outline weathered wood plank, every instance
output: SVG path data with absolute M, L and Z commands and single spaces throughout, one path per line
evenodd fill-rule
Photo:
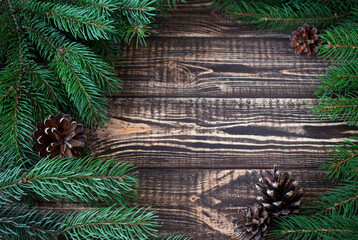
M 240 27 L 222 12 L 210 8 L 210 2 L 194 1 L 190 0 L 190 4 L 180 4 L 177 9 L 172 9 L 168 19 L 162 20 L 156 29 L 157 33 L 155 36 L 168 37 L 184 37 L 188 38 L 193 37 L 234 37 L 242 33 L 246 33 L 249 29 L 244 27 Z M 264 32 L 260 33 L 264 35 Z
M 218 14 L 207 7 L 208 3 L 197 2 L 174 10 L 170 18 L 161 22 L 158 29 L 158 33 L 147 39 L 147 46 L 137 48 L 133 42 L 130 46 L 124 46 L 123 68 L 118 71 L 120 77 L 124 80 L 123 90 L 118 96 L 161 96 L 204 97 L 212 96 L 219 97 L 287 97 L 304 98 L 311 97 L 315 90 L 311 85 L 319 83 L 317 77 L 324 72 L 328 64 L 315 57 L 308 58 L 295 56 L 294 51 L 289 45 L 289 35 L 263 32 L 247 27 L 240 27 L 222 14 Z
M 317 167 L 324 161 L 328 159 L 328 149 L 354 132 L 358 132 L 358 127 L 350 127 L 341 123 L 315 120 L 311 107 L 316 103 L 316 99 L 240 98 L 113 98 L 110 102 L 110 113 L 111 119 L 106 128 L 96 131 L 91 142 L 91 149 L 100 156 L 110 156 L 125 161 L 134 163 L 138 167 L 193 168 L 252 168 L 271 167 L 275 164 L 290 168 L 308 168 Z
M 176 169 L 157 170 L 153 169 L 140 169 L 139 174 L 141 189 L 141 205 L 146 207 L 150 205 L 159 212 L 160 217 L 159 222 L 162 226 L 162 231 L 171 233 L 176 232 L 184 233 L 197 239 L 233 239 L 234 227 L 232 221 L 238 209 L 247 205 L 254 203 L 257 192 L 254 185 L 258 182 L 259 174 L 259 170 L 241 169 L 243 170 L 229 169 L 204 169 L 200 170 L 194 169 L 184 169 L 180 170 Z M 300 170 L 292 170 L 293 174 L 300 183 L 300 186 L 304 187 L 305 195 L 304 201 L 327 188 L 333 186 L 323 178 L 324 172 L 315 170 Z
M 157 33 L 153 34 L 154 36 L 167 37 L 182 37 L 180 38 L 203 37 L 207 38 L 216 37 L 234 37 L 249 36 L 256 37 L 275 36 L 282 37 L 282 34 L 270 33 L 263 31 L 253 30 L 253 27 L 241 25 L 237 24 L 241 21 L 233 21 L 223 12 L 210 8 L 210 1 L 190 0 L 189 4 L 179 4 L 177 8 L 171 10 L 168 18 L 159 19 L 159 23 L 156 29 Z
M 139 205 L 144 207 L 152 206 L 152 209 L 158 211 L 158 222 L 162 225 L 161 232 L 172 233 L 176 232 L 195 237 L 192 239 L 232 239 L 234 232 L 234 227 L 232 221 L 236 214 L 238 209 L 255 202 L 255 198 L 258 193 L 254 185 L 258 182 L 260 170 L 250 169 L 139 169 L 138 174 L 141 189 L 140 194 L 141 196 Z M 332 186 L 329 182 L 323 179 L 324 175 L 324 171 L 312 170 L 292 169 L 293 175 L 304 189 L 305 193 L 304 201 L 309 197 L 321 192 Z M 88 206 L 81 204 L 75 204 L 52 202 L 54 203 L 43 203 L 37 206 L 43 209 L 55 209 L 60 212 L 66 213 L 70 211 L 87 209 L 92 206 Z
M 124 96 L 186 96 L 205 97 L 209 96 L 222 97 L 289 97 L 304 98 L 311 97 L 316 89 L 311 85 L 320 83 L 317 77 L 329 66 L 317 58 L 305 58 L 295 56 L 289 45 L 289 39 L 272 37 L 262 38 L 166 38 L 151 37 L 147 42 L 147 47 L 141 47 L 137 49 L 132 45 L 126 48 L 123 62 L 124 69 L 119 71 L 119 75 L 124 81 L 123 90 L 119 95 Z
M 296 57 L 289 45 L 289 38 L 287 34 L 268 33 L 248 27 L 240 27 L 222 14 L 208 8 L 208 1 L 194 0 L 173 10 L 170 18 L 159 23 L 158 33 L 147 39 L 147 46 L 136 48 L 134 44 L 124 47 L 123 69 L 118 69 L 119 76 L 125 81 L 122 92 L 116 97 L 110 98 L 109 106 L 110 118 L 106 128 L 93 132 L 90 142 L 91 149 L 99 156 L 110 156 L 133 164 L 138 167 L 141 190 L 140 206 L 152 206 L 159 214 L 159 223 L 163 225 L 162 232 L 184 233 L 197 239 L 234 239 L 232 220 L 238 209 L 254 202 L 259 169 L 277 167 L 291 169 L 305 188 L 306 196 L 312 196 L 333 185 L 323 179 L 324 173 L 315 169 L 328 158 L 328 149 L 354 132 L 358 132 L 358 127 L 349 127 L 342 123 L 316 120 L 311 111 L 316 101 L 313 95 L 315 88 L 311 85 L 319 83 L 317 76 L 323 73 L 328 65 L 317 58 Z M 62 205 L 62 210 L 74 209 L 73 205 Z

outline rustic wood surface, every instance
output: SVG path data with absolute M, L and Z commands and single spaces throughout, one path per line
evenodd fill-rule
M 179 5 L 169 18 L 160 20 L 155 34 L 147 39 L 147 46 L 136 48 L 134 43 L 124 48 L 123 67 L 118 69 L 119 76 L 125 81 L 121 94 L 110 99 L 110 120 L 105 128 L 97 130 L 92 137 L 91 147 L 100 156 L 110 156 L 133 164 L 138 167 L 141 190 L 141 206 L 152 206 L 158 213 L 162 233 L 184 233 L 196 239 L 234 239 L 232 219 L 238 209 L 254 202 L 256 191 L 254 187 L 260 170 L 275 166 L 291 170 L 300 181 L 308 197 L 323 191 L 332 185 L 324 179 L 324 172 L 316 168 L 328 158 L 329 148 L 358 130 L 341 123 L 316 119 L 312 113 L 312 107 L 316 102 L 313 84 L 319 84 L 317 76 L 325 70 L 328 64 L 315 57 L 309 58 L 295 56 L 289 45 L 288 34 L 269 33 L 238 25 L 222 14 L 210 9 L 207 1 L 190 1 L 187 5 Z

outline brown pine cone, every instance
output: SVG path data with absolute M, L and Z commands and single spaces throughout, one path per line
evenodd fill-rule
M 235 230 L 238 234 L 243 240 L 249 240 L 253 239 L 256 240 L 263 239 L 267 232 L 268 226 L 269 221 L 270 223 L 270 218 L 268 213 L 262 205 L 256 204 L 247 207 L 247 209 L 240 209 L 237 219 L 233 220 L 236 225 L 236 229 Z
M 32 137 L 35 141 L 33 148 L 34 152 L 39 152 L 39 156 L 52 158 L 56 156 L 64 157 L 68 157 L 79 156 L 79 151 L 84 147 L 86 138 L 83 134 L 84 129 L 82 125 L 75 122 L 77 121 L 73 121 L 71 115 L 59 113 L 55 116 L 48 116 L 44 121 L 44 123 L 36 122 L 36 130 L 33 132 Z
M 287 216 L 293 213 L 298 213 L 301 202 L 301 199 L 303 195 L 303 189 L 297 187 L 298 183 L 295 179 L 291 178 L 289 173 L 285 172 L 283 173 L 279 172 L 274 166 L 273 173 L 266 171 L 261 175 L 260 181 L 262 183 L 256 185 L 257 189 L 261 192 L 261 195 L 256 198 L 261 201 L 267 212 L 276 216 Z
M 309 26 L 308 24 L 304 24 L 303 27 L 299 27 L 297 31 L 293 31 L 291 34 L 291 46 L 296 48 L 296 54 L 299 55 L 303 54 L 303 55 L 307 56 L 314 55 L 319 52 L 317 46 L 321 44 L 321 40 L 318 35 L 318 29 L 313 26 Z

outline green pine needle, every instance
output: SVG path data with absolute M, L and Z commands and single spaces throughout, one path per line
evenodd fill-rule
M 335 181 L 342 180 L 349 180 L 358 177 L 358 135 L 354 135 L 343 143 L 339 143 L 336 147 L 332 149 L 333 153 L 330 156 L 331 160 L 325 162 L 320 168 L 327 170 L 327 176 Z
M 53 25 L 62 31 L 69 32 L 76 39 L 94 40 L 93 39 L 99 40 L 100 38 L 109 39 L 109 33 L 115 31 L 113 24 L 113 20 L 107 17 L 98 14 L 90 8 L 82 7 L 70 4 L 45 2 L 40 1 L 28 0 L 29 1 L 24 1 L 17 6 L 28 15 L 38 16 L 42 18 L 47 22 Z
M 155 213 L 147 209 L 139 208 L 110 207 L 108 208 L 102 208 L 94 210 L 90 210 L 69 214 L 65 219 L 62 227 L 63 232 L 67 239 L 99 239 L 103 240 L 118 239 L 147 239 L 151 236 L 155 236 L 157 224 L 155 220 Z
M 341 121 L 347 122 L 351 125 L 357 124 L 358 120 L 358 98 L 356 95 L 346 96 L 339 96 L 339 94 L 336 98 L 326 97 L 321 97 L 318 105 L 314 107 L 314 111 L 318 117 L 325 118 L 330 118 L 332 121 L 337 119 Z
M 346 183 L 336 187 L 333 189 L 329 190 L 324 193 L 319 195 L 312 201 L 311 201 L 309 205 L 310 207 L 308 211 L 311 214 L 321 214 L 319 215 L 325 214 L 340 215 L 346 218 L 349 218 L 356 215 L 358 212 L 358 182 L 356 177 L 355 180 Z
M 35 209 L 31 209 L 29 210 L 24 207 L 9 207 L 0 211 L 0 235 L 1 239 L 8 240 L 55 240 L 59 234 L 61 229 L 61 223 L 63 219 L 63 216 L 55 214 L 52 212 L 47 212 Z
M 343 95 L 349 95 L 352 93 L 357 92 L 358 88 L 358 62 L 354 62 L 350 64 L 340 64 L 335 66 L 331 66 L 325 75 L 320 77 L 321 83 L 319 84 L 319 88 L 315 94 L 319 96 L 328 97 L 332 97 L 340 94 Z
M 347 218 L 339 216 L 330 216 L 332 215 L 325 216 L 319 215 L 315 217 L 305 216 L 296 215 L 286 219 L 281 217 L 277 222 L 281 229 L 272 230 L 271 236 L 279 236 L 284 238 L 282 239 L 299 240 L 307 240 L 316 239 L 335 240 L 339 239 L 342 240 L 347 240 L 358 239 L 358 217 Z
M 239 19 L 241 23 L 249 23 L 257 25 L 261 29 L 287 32 L 291 32 L 306 23 L 321 28 L 325 28 L 332 25 L 338 21 L 344 21 L 349 17 L 351 12 L 354 11 L 351 4 L 346 4 L 340 1 L 333 4 L 330 2 L 319 2 L 310 0 L 302 1 L 287 1 L 283 0 L 277 1 L 244 1 L 222 0 L 214 0 L 212 3 L 212 7 L 223 10 L 235 20 Z
M 105 159 L 81 158 L 73 158 L 67 159 L 55 158 L 53 159 L 44 159 L 37 164 L 32 170 L 23 176 L 24 180 L 21 186 L 31 192 L 46 200 L 62 198 L 77 202 L 84 202 L 98 204 L 102 201 L 112 204 L 127 204 L 137 196 L 135 190 L 136 190 L 137 180 L 133 175 L 129 173 L 133 168 L 130 164 L 120 163 L 115 163 L 115 160 Z
M 5 169 L 1 168 L 0 171 L 0 208 L 7 204 L 11 204 L 14 200 L 18 201 L 20 200 L 22 195 L 26 195 L 26 192 L 22 189 L 21 188 L 19 183 L 21 180 L 22 171 L 23 171 L 20 167 L 16 167 L 12 169 Z
M 320 52 L 319 50 L 319 55 L 323 56 L 326 59 L 337 61 L 342 62 L 340 61 L 345 61 L 351 63 L 358 60 L 358 24 L 354 23 L 355 24 L 348 24 L 341 26 L 335 27 L 329 30 L 325 31 L 325 33 L 320 36 L 326 44 L 319 46 Z

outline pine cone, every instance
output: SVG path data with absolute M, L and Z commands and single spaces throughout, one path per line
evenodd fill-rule
M 297 187 L 298 183 L 295 179 L 291 178 L 289 173 L 285 172 L 281 174 L 274 166 L 273 173 L 266 171 L 265 170 L 265 174 L 261 174 L 260 182 L 263 184 L 256 184 L 257 189 L 261 192 L 261 195 L 256 198 L 261 201 L 267 212 L 271 213 L 275 216 L 287 216 L 292 213 L 298 213 L 301 202 L 301 199 L 303 195 L 303 189 Z
M 318 35 L 318 29 L 313 26 L 309 26 L 308 24 L 304 24 L 304 26 L 298 28 L 298 31 L 293 31 L 291 34 L 291 46 L 296 48 L 296 54 L 301 56 L 302 52 L 305 56 L 315 55 L 318 51 L 317 45 L 321 45 L 321 40 Z
M 267 232 L 268 224 L 270 221 L 269 215 L 262 205 L 255 203 L 254 205 L 246 207 L 248 208 L 239 210 L 238 218 L 233 221 L 237 225 L 235 230 L 238 234 L 244 240 L 249 240 L 253 239 L 256 240 L 263 239 Z
M 65 157 L 71 157 L 79 155 L 79 150 L 84 147 L 86 138 L 83 134 L 83 126 L 73 121 L 71 116 L 67 114 L 63 115 L 64 114 L 60 113 L 55 116 L 48 116 L 44 121 L 44 123 L 36 123 L 36 130 L 33 132 L 32 137 L 35 141 L 33 148 L 34 152 L 39 152 L 40 157 L 47 157 L 52 158 L 56 156 Z

